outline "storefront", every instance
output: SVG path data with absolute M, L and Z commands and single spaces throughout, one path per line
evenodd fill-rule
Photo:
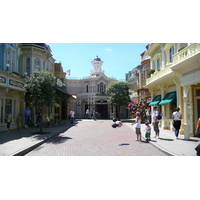
M 18 114 L 19 113 L 23 119 L 24 100 L 24 96 L 26 91 L 24 87 L 25 83 L 23 79 L 19 77 L 12 74 L 1 71 L 0 76 L 0 124 L 0 131 L 3 131 L 7 129 L 6 126 L 6 117 L 9 113 L 11 116 L 12 121 L 11 125 L 11 129 L 17 128 L 15 126 L 15 121 Z

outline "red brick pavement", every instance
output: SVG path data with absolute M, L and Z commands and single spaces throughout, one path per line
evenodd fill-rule
M 77 124 L 69 129 L 65 132 L 51 139 L 47 142 L 25 155 L 28 156 L 166 156 L 166 154 L 153 146 L 149 143 L 135 141 L 136 136 L 132 129 L 125 124 L 120 128 L 112 128 L 110 124 L 114 123 L 110 120 L 99 120 L 95 121 L 89 120 L 85 120 L 83 121 L 77 121 Z

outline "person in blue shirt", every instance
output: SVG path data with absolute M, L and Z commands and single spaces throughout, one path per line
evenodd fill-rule
M 29 121 L 31 121 L 31 111 L 29 107 L 27 106 L 28 107 L 24 110 L 25 118 L 25 128 L 29 128 L 28 125 Z

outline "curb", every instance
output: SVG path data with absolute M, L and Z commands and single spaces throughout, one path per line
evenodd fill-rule
M 65 130 L 69 129 L 70 125 L 68 123 L 67 126 L 64 128 L 60 130 L 58 130 L 58 132 L 53 134 L 47 138 L 42 140 L 42 141 L 39 142 L 33 145 L 28 146 L 30 147 L 26 147 L 23 149 L 18 151 L 18 152 L 8 155 L 11 156 L 23 156 L 33 150 L 41 145 L 54 137 L 59 135 L 60 134 L 62 133 L 60 132 L 67 131 Z
M 170 156 L 181 156 L 177 154 L 175 154 L 169 151 L 154 143 L 150 141 L 149 142 L 149 143 L 158 149 L 167 154 Z M 142 139 L 144 139 L 145 141 L 145 139 L 142 135 Z

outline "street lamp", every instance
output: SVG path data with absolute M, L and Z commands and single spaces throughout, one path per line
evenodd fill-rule
M 4 71 L 8 72 L 9 70 L 9 68 L 10 66 L 8 62 L 6 65 L 6 70 Z

